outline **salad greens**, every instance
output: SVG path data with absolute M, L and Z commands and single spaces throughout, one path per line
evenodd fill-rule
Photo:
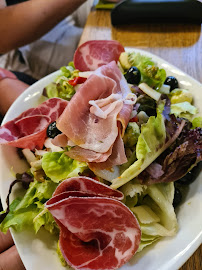
M 69 157 L 63 152 L 50 152 L 45 154 L 44 154 L 42 158 L 42 167 L 45 173 L 53 182 L 58 183 L 62 180 L 66 179 L 67 178 L 78 176 L 86 169 L 87 169 L 87 164 L 74 160 Z
M 51 214 L 47 211 L 45 211 L 44 204 L 52 195 L 57 186 L 57 184 L 50 180 L 46 180 L 43 182 L 39 182 L 36 180 L 31 183 L 23 198 L 17 198 L 11 203 L 10 207 L 10 211 L 6 217 L 0 225 L 0 228 L 2 232 L 6 233 L 10 227 L 18 231 L 22 231 L 28 228 L 33 229 L 36 233 L 40 228 L 43 224 L 47 230 L 51 233 L 59 232 L 57 226 Z
M 179 178 L 186 174 L 199 160 L 199 148 L 196 142 L 200 140 L 202 124 L 202 117 L 195 117 L 198 111 L 194 105 L 191 93 L 187 90 L 178 88 L 165 95 L 161 95 L 160 90 L 166 78 L 166 73 L 164 69 L 160 69 L 152 59 L 139 53 L 131 53 L 125 52 L 121 54 L 119 66 L 123 73 L 132 66 L 136 66 L 141 71 L 141 85 L 148 87 L 145 91 L 136 85 L 131 87 L 132 92 L 137 95 L 137 103 L 133 112 L 134 114 L 127 127 L 123 139 L 128 161 L 117 168 L 121 175 L 109 183 L 99 177 L 100 180 L 115 189 L 120 188 L 124 195 L 124 203 L 128 206 L 138 219 L 142 232 L 141 243 L 138 251 L 165 236 L 174 236 L 177 232 L 178 226 L 173 204 L 175 189 L 173 182 L 166 183 L 169 176 L 174 181 L 173 175 L 177 175 Z M 52 234 L 59 234 L 59 229 L 51 214 L 45 207 L 45 203 L 49 199 L 60 182 L 67 178 L 82 175 L 88 175 L 89 171 L 92 175 L 97 176 L 88 168 L 88 164 L 72 159 L 66 155 L 67 148 L 56 147 L 47 140 L 44 144 L 43 150 L 27 153 L 27 159 L 30 164 L 29 172 L 35 180 L 30 183 L 29 187 L 22 198 L 17 198 L 11 203 L 9 212 L 0 225 L 0 230 L 5 233 L 10 227 L 20 232 L 28 228 L 32 229 L 37 233 L 42 226 Z M 79 77 L 79 71 L 74 68 L 73 64 L 69 62 L 69 65 L 61 68 L 61 74 L 45 88 L 43 94 L 49 98 L 59 97 L 70 101 L 75 92 L 75 86 L 70 84 L 70 80 Z M 58 246 L 57 251 L 63 265 L 67 265 Z M 164 183 L 151 183 L 148 179 L 156 180 L 161 179 Z M 179 167 L 180 162 L 187 165 Z M 147 89 L 152 89 L 148 93 Z M 1 214 L 6 214 L 4 210 Z
M 58 97 L 66 100 L 70 100 L 75 93 L 75 91 L 73 87 L 67 83 L 63 82 L 59 83 L 52 82 L 54 83 L 50 83 L 45 89 L 45 92 L 48 98 Z
M 147 84 L 151 87 L 157 90 L 159 90 L 163 84 L 166 78 L 166 73 L 164 69 L 160 69 L 155 62 L 153 62 L 151 58 L 140 54 L 141 53 L 130 52 L 132 53 L 127 52 L 123 52 L 120 57 L 120 62 L 123 69 L 127 69 L 131 67 L 131 66 L 135 66 L 140 70 L 141 74 L 141 82 L 143 82 Z
M 186 101 L 184 102 L 171 104 L 171 114 L 174 114 L 176 117 L 185 118 L 191 121 L 193 116 L 197 114 L 198 111 L 196 107 L 190 104 L 190 103 Z
M 155 241 L 164 236 L 171 236 L 175 235 L 178 229 L 178 226 L 176 217 L 172 203 L 174 196 L 174 183 L 164 183 L 156 184 L 149 186 L 138 184 L 134 179 L 121 187 L 121 191 L 124 193 L 125 199 L 125 203 L 131 210 L 136 216 L 139 222 L 143 236 L 141 239 L 141 243 L 138 251 L 140 251 L 146 246 L 151 244 Z
M 130 122 L 127 127 L 124 135 L 123 140 L 125 147 L 133 147 L 137 143 L 139 135 L 140 135 L 140 130 L 138 124 L 134 122 Z
M 137 160 L 127 169 L 123 173 L 123 174 L 112 182 L 112 188 L 117 188 L 123 185 L 135 177 L 136 177 L 148 166 L 165 150 L 168 145 L 165 144 L 166 136 L 166 131 L 163 117 L 161 113 L 157 113 L 157 117 L 151 116 L 146 124 L 142 124 L 141 129 L 141 133 L 138 139 L 136 147 L 136 152 Z
M 191 121 L 194 115 L 195 115 L 199 112 L 198 111 L 196 107 L 192 105 L 192 98 L 193 100 L 191 93 L 188 91 L 189 90 L 176 88 L 170 92 L 169 96 L 171 103 L 171 114 L 174 114 L 176 117 L 185 118 Z
M 195 117 L 192 121 L 192 128 L 196 128 L 197 127 L 202 128 L 202 117 Z
M 69 101 L 75 93 L 75 91 L 74 87 L 70 84 L 69 85 L 68 80 L 73 78 L 76 76 L 78 76 L 78 72 L 77 69 L 76 71 L 72 62 L 71 61 L 67 67 L 62 67 L 60 68 L 61 74 L 58 76 L 57 77 L 54 82 L 51 83 L 44 88 L 43 94 L 49 98 L 58 97 Z

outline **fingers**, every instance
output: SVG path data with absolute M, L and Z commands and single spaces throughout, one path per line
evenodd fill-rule
M 11 235 L 9 231 L 8 231 L 6 235 L 1 232 L 0 233 L 0 254 L 4 251 L 8 249 L 9 248 L 14 245 L 14 243 Z
M 2 253 L 0 255 L 0 269 L 3 270 L 25 270 L 25 268 L 20 258 L 17 250 L 15 246 L 13 244 L 13 246 Z

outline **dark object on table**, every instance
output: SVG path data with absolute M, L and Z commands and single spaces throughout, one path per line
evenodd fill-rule
M 111 20 L 113 25 L 141 23 L 177 23 L 175 22 L 182 23 L 202 23 L 202 3 L 196 0 L 168 0 L 164 1 L 154 0 L 127 0 L 117 4 L 113 10 L 112 8 L 111 15 Z

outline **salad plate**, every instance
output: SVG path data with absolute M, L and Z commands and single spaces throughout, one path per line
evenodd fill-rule
M 142 269 L 147 270 L 176 270 L 183 265 L 199 246 L 202 241 L 202 174 L 189 186 L 186 196 L 182 202 L 176 209 L 177 218 L 179 226 L 179 230 L 176 236 L 162 239 L 134 256 L 128 263 L 121 267 L 122 270 L 129 270 L 134 268 L 138 270 Z M 22 260 L 27 270 L 44 269 L 54 270 L 67 269 L 61 265 L 56 252 L 57 240 L 54 236 L 49 237 L 51 235 L 42 229 L 36 234 L 29 231 L 24 231 L 20 233 L 11 230 L 16 245 Z M 6 208 L 6 198 L 10 184 L 14 179 L 16 173 L 21 173 L 25 171 L 27 165 L 19 157 L 15 148 L 7 146 L 0 146 L 0 195 L 4 209 Z M 21 113 L 29 108 L 34 107 L 42 102 L 42 96 L 43 89 L 59 75 L 61 71 L 56 71 L 37 82 L 31 86 L 12 104 L 5 117 L 2 124 L 16 117 Z M 194 105 L 200 110 L 200 106 L 202 98 L 202 85 L 197 81 L 179 69 L 153 54 L 142 50 L 131 48 L 126 48 L 126 51 L 137 52 L 147 56 L 151 57 L 153 61 L 157 62 L 158 66 L 166 70 L 167 76 L 171 75 L 177 77 L 180 87 L 191 91 L 194 98 Z M 15 197 L 21 193 L 19 186 L 13 192 L 12 196 Z

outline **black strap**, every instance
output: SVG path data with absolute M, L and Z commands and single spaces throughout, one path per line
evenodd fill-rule
M 8 6 L 13 5 L 23 2 L 28 1 L 26 0 L 6 0 L 7 7 Z

